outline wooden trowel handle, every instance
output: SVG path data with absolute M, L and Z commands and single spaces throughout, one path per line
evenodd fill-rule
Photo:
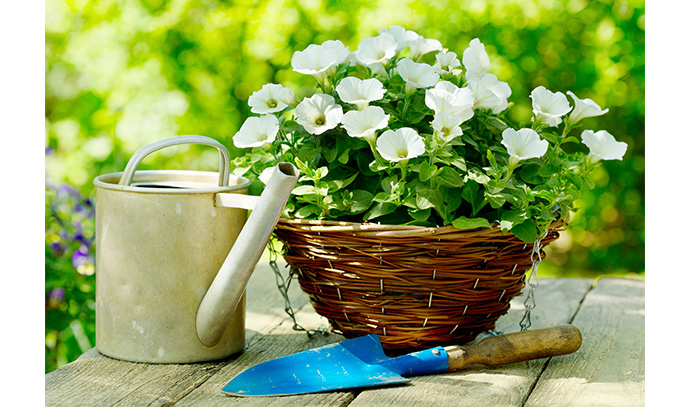
M 485 338 L 477 343 L 464 346 L 449 346 L 444 348 L 448 354 L 449 362 L 449 370 L 456 370 L 471 364 L 480 364 L 493 366 L 553 356 L 568 354 L 574 352 L 580 348 L 582 339 L 579 329 L 573 325 L 562 325 L 556 327 L 524 331 Z

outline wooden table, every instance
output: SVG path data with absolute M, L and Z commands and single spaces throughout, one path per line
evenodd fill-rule
M 643 406 L 645 401 L 645 330 L 644 281 L 623 278 L 581 279 L 573 278 L 541 279 L 535 293 L 537 306 L 532 315 L 532 329 L 573 322 L 583 334 L 582 348 L 573 354 L 490 368 L 477 365 L 452 373 L 415 377 L 407 385 L 352 391 L 281 397 L 239 398 L 222 394 L 220 389 L 237 374 L 260 362 L 330 343 L 343 340 L 340 335 L 316 336 L 310 340 L 304 333 L 293 331 L 291 322 L 283 311 L 284 303 L 277 290 L 273 273 L 265 263 L 260 262 L 247 287 L 247 327 L 245 352 L 224 361 L 211 363 L 163 365 L 124 362 L 100 355 L 96 349 L 89 350 L 77 360 L 45 376 L 45 406 L 227 406 L 231 405 L 282 406 L 489 406 Z M 299 323 L 308 328 L 327 327 L 327 321 L 316 314 L 295 280 L 290 289 L 290 298 Z M 518 331 L 523 312 L 524 296 L 513 299 L 510 312 L 499 319 L 497 329 L 504 332 Z

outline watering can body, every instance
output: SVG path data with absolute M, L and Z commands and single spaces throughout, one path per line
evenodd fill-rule
M 96 347 L 104 355 L 128 361 L 154 363 L 189 363 L 221 359 L 243 350 L 245 338 L 245 287 L 296 181 L 295 174 L 278 174 L 273 190 L 258 201 L 271 210 L 254 211 L 248 222 L 246 208 L 255 206 L 256 202 L 247 203 L 248 179 L 228 175 L 227 151 L 214 140 L 199 136 L 184 136 L 156 143 L 133 157 L 123 173 L 106 174 L 96 177 Z M 220 173 L 197 171 L 134 171 L 143 157 L 155 150 L 171 145 L 188 143 L 206 144 L 217 147 L 221 154 Z M 239 247 L 238 241 L 253 239 L 250 246 Z M 202 303 L 210 311 L 198 318 Z M 207 295 L 210 291 L 223 292 Z

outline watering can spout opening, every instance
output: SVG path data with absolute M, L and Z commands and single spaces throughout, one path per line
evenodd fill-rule
M 199 306 L 196 317 L 196 325 L 197 335 L 201 343 L 208 347 L 212 347 L 219 343 L 227 325 L 243 295 L 247 284 L 260 258 L 281 215 L 287 201 L 297 181 L 299 173 L 295 166 L 289 163 L 279 163 L 276 167 L 263 192 L 256 206 L 252 212 Z

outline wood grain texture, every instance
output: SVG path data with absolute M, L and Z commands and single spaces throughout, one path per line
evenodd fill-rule
M 45 380 L 46 406 L 137 406 L 146 405 L 159 406 L 172 405 L 198 387 L 226 365 L 234 363 L 238 356 L 220 362 L 189 364 L 174 364 L 158 365 L 120 361 L 100 355 L 96 349 L 92 349 L 76 361 L 46 375 Z M 278 293 L 273 272 L 265 261 L 258 265 L 247 287 L 246 349 L 286 319 L 283 299 Z M 309 301 L 295 283 L 290 289 L 290 297 L 294 307 L 304 306 Z
M 525 362 L 515 363 L 498 367 L 486 367 L 479 365 L 473 365 L 459 371 L 437 375 L 414 377 L 409 385 L 363 391 L 350 406 L 418 406 L 423 405 L 446 406 L 468 406 L 477 407 L 522 406 L 542 371 L 546 358 Z M 543 279 L 535 292 L 537 306 L 532 315 L 532 328 L 543 328 L 568 323 L 577 310 L 584 295 L 591 286 L 592 280 L 582 279 Z M 524 311 L 524 295 L 514 298 L 511 302 L 511 310 L 497 321 L 497 329 L 506 332 L 519 331 L 519 323 Z
M 580 351 L 561 359 L 555 358 L 551 360 L 526 403 L 528 407 L 545 406 L 615 406 L 626 407 L 643 406 L 645 402 L 645 381 L 644 282 L 634 280 L 614 278 L 602 278 L 586 297 L 573 323 L 581 329 L 583 336 L 583 345 Z
M 532 314 L 532 329 L 572 323 L 582 331 L 582 347 L 573 354 L 494 367 L 472 365 L 452 373 L 415 377 L 406 385 L 367 389 L 360 392 L 338 392 L 282 397 L 243 398 L 226 395 L 220 391 L 234 376 L 258 363 L 345 339 L 338 335 L 307 337 L 304 333 L 292 331 L 292 321 L 285 316 L 283 300 L 276 288 L 273 273 L 265 263 L 259 266 L 250 281 L 247 293 L 247 344 L 244 352 L 221 362 L 178 365 L 156 365 L 118 361 L 101 355 L 93 348 L 76 361 L 46 376 L 46 406 L 225 406 L 229 405 L 268 406 L 470 406 L 635 406 L 644 404 L 644 282 L 623 279 L 602 279 L 592 288 L 593 281 L 585 279 L 542 279 L 535 293 L 537 307 Z M 313 329 L 326 326 L 328 321 L 316 314 L 295 283 L 291 288 L 290 297 L 298 322 L 306 328 Z M 524 311 L 524 295 L 511 301 L 511 310 L 497 321 L 497 329 L 506 333 L 519 331 L 519 323 Z

